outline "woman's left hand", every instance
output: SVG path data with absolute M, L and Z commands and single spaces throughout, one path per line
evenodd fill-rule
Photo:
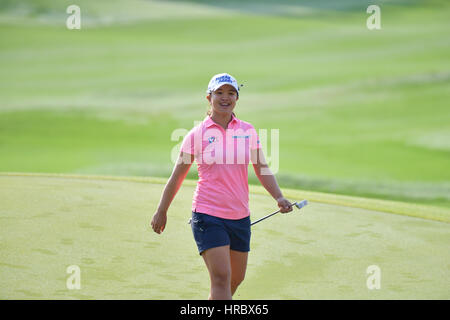
M 276 199 L 278 203 L 278 207 L 280 208 L 280 212 L 283 213 L 291 212 L 293 210 L 291 204 L 286 198 L 282 197 Z

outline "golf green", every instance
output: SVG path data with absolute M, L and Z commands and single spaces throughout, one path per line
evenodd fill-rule
M 188 223 L 195 182 L 186 180 L 170 207 L 167 228 L 161 236 L 152 232 L 149 223 L 164 186 L 164 179 L 72 176 L 68 175 L 0 175 L 0 241 L 0 299 L 207 299 L 210 278 L 197 251 Z M 360 208 L 366 199 L 340 199 L 336 195 L 312 194 L 307 207 L 287 215 L 277 215 L 254 226 L 252 230 L 251 250 L 246 278 L 234 297 L 238 299 L 449 299 L 450 278 L 448 244 L 450 239 L 449 210 L 441 210 L 440 221 Z M 266 193 L 252 186 L 250 197 L 251 216 L 253 220 L 274 211 L 277 203 Z M 67 271 L 68 266 L 78 266 L 80 271 L 80 289 L 68 289 L 67 282 L 71 275 Z M 375 265 L 380 271 L 380 289 L 368 289 L 367 282 L 370 276 L 366 269 Z M 302 195 L 302 191 L 285 190 L 291 200 L 299 200 Z M 398 207 L 413 208 L 410 204 L 395 203 Z M 429 207 L 423 206 L 416 210 L 419 215 Z M 329 204 L 333 201 L 343 204 Z

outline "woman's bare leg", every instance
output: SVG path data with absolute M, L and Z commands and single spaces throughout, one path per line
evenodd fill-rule
M 231 290 L 232 296 L 236 290 L 240 283 L 244 280 L 247 266 L 248 252 L 243 252 L 232 250 L 230 250 L 231 277 Z
M 209 298 L 211 300 L 232 300 L 231 287 L 231 275 L 230 250 L 229 245 L 208 249 L 202 252 L 202 256 L 208 269 L 210 277 L 211 283 L 210 293 Z

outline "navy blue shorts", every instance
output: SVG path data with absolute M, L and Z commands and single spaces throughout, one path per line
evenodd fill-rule
M 197 212 L 192 212 L 191 226 L 198 249 L 200 255 L 206 250 L 211 248 L 229 245 L 231 250 L 246 252 L 250 251 L 250 240 L 251 234 L 250 217 L 237 220 L 225 219 Z

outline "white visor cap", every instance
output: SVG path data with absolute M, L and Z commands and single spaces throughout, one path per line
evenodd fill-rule
M 239 87 L 237 82 L 235 78 L 232 76 L 226 73 L 222 73 L 213 76 L 208 85 L 207 93 L 209 94 L 213 92 L 222 86 L 226 84 L 233 86 L 239 94 Z

